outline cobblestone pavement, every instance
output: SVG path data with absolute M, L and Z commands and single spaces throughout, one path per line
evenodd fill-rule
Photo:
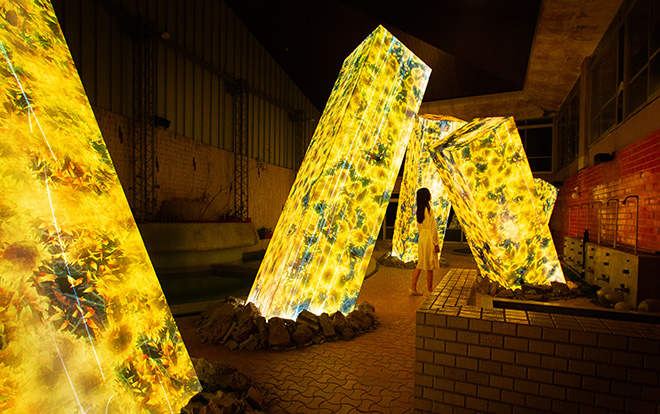
M 421 274 L 417 289 L 426 294 L 422 296 L 408 296 L 412 270 L 380 266 L 377 272 L 364 282 L 358 302 L 367 301 L 374 305 L 380 326 L 372 332 L 364 334 L 350 341 L 331 342 L 290 351 L 233 351 L 221 345 L 203 344 L 194 330 L 193 317 L 177 317 L 177 323 L 191 357 L 203 357 L 208 360 L 228 362 L 248 376 L 264 391 L 269 405 L 267 413 L 410 413 L 413 408 L 415 313 L 427 295 L 425 275 Z M 452 244 L 445 244 L 443 256 L 452 267 L 475 268 L 475 264 L 471 257 L 451 254 Z M 450 268 L 443 268 L 435 272 L 435 283 L 441 280 Z M 376 250 L 373 257 L 381 257 L 385 250 Z

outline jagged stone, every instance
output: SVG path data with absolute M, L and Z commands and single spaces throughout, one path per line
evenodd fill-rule
M 571 288 L 570 291 L 571 296 L 578 297 L 583 296 L 585 295 L 584 291 L 580 288 Z
M 250 387 L 247 392 L 245 396 L 245 400 L 251 405 L 251 407 L 257 410 L 262 410 L 263 408 L 264 395 L 261 391 L 254 387 Z
M 373 320 L 366 315 L 363 311 L 355 309 L 356 310 L 351 311 L 347 317 L 348 320 L 355 323 L 359 330 L 365 330 L 369 328 L 373 324 Z
M 255 413 L 264 408 L 264 395 L 257 387 L 252 385 L 249 378 L 228 364 L 219 362 L 210 362 L 202 358 L 192 358 L 193 365 L 204 391 L 193 396 L 185 407 L 181 409 L 181 414 L 211 414 L 222 413 L 226 414 Z M 254 337 L 259 337 L 258 332 Z
M 234 350 L 238 348 L 238 344 L 235 340 L 231 339 L 228 340 L 224 342 L 225 344 L 229 349 Z
M 654 313 L 656 312 L 660 312 L 660 300 L 655 298 L 650 298 L 643 300 L 638 306 L 638 311 L 643 312 L 650 312 Z
M 229 384 L 223 380 L 224 377 L 232 375 L 236 370 L 228 364 L 214 362 L 212 363 L 202 358 L 193 358 L 192 362 L 198 378 L 204 390 L 213 394 L 219 390 L 226 389 Z M 197 394 L 200 399 L 205 397 L 204 393 Z M 213 395 L 207 396 L 209 399 Z
M 296 320 L 299 325 L 304 324 L 314 332 L 317 332 L 319 329 L 319 323 L 318 316 L 312 313 L 305 309 L 298 316 Z
M 226 343 L 230 338 L 233 333 L 234 329 L 236 328 L 237 324 L 235 321 L 232 321 L 231 325 L 222 339 L 221 342 Z
M 203 328 L 200 328 L 199 332 L 202 337 L 207 342 L 216 344 L 221 343 L 226 336 L 230 331 L 234 322 L 233 317 L 230 313 L 229 315 L 220 315 L 214 319 L 214 324 L 203 325 Z
M 290 335 L 294 332 L 297 326 L 297 322 L 291 319 L 282 319 L 284 322 L 288 330 Z
M 499 282 L 495 281 L 490 281 L 489 292 L 490 295 L 492 296 L 496 296 L 500 290 L 500 286 Z
M 566 296 L 570 295 L 570 288 L 564 283 L 553 281 L 551 284 L 554 293 L 558 296 Z
M 363 301 L 354 308 L 365 313 L 366 314 L 371 313 L 375 313 L 375 307 L 367 301 Z
M 248 390 L 251 384 L 249 378 L 245 375 L 237 371 L 232 374 L 231 379 L 229 383 L 229 387 L 231 391 L 234 391 L 240 394 Z
M 236 307 L 242 306 L 245 304 L 245 300 L 231 296 L 228 296 L 225 300 L 226 303 L 229 303 L 235 306 Z
M 249 350 L 249 351 L 258 349 L 260 347 L 261 343 L 261 338 L 260 334 L 257 332 L 251 335 L 246 339 L 243 342 L 239 343 L 238 349 L 243 350 Z
M 339 311 L 336 311 L 332 316 L 333 326 L 336 332 L 340 332 L 341 333 L 345 328 L 349 327 L 349 323 L 344 314 Z
M 200 414 L 201 409 L 206 405 L 206 403 L 201 401 L 197 401 L 193 402 L 191 400 L 186 406 L 182 407 L 181 412 L 181 414 Z
M 240 327 L 249 321 L 254 321 L 257 317 L 261 316 L 260 310 L 256 306 L 254 303 L 250 302 L 245 306 L 238 308 L 241 309 L 237 312 L 236 319 L 238 326 Z
M 505 289 L 500 291 L 494 296 L 498 297 L 512 299 L 514 296 L 514 291 L 511 289 Z
M 239 401 L 226 394 L 219 390 L 215 397 L 211 399 L 207 405 L 200 409 L 199 414 L 235 414 L 239 413 L 241 409 L 241 405 Z
M 537 293 L 539 294 L 528 295 L 530 294 L 525 294 L 524 298 L 525 300 L 534 301 L 547 301 L 547 296 L 546 296 L 543 294 Z
M 253 319 L 248 319 L 241 324 L 237 322 L 237 326 L 232 335 L 232 338 L 239 344 L 243 342 L 253 334 L 258 333 L 258 329 Z
M 325 342 L 326 340 L 324 336 L 320 334 L 316 334 L 312 339 L 312 342 L 315 344 L 321 344 Z
M 298 346 L 303 346 L 311 344 L 311 341 L 314 334 L 312 330 L 305 324 L 299 324 L 293 334 L 291 338 L 293 343 Z
M 582 285 L 580 284 L 570 280 L 565 282 L 568 288 L 572 290 L 573 289 L 579 288 Z
M 355 333 L 354 329 L 349 326 L 346 326 L 341 332 L 341 337 L 346 340 L 349 340 L 355 337 Z
M 336 332 L 334 328 L 332 318 L 326 313 L 322 313 L 319 317 L 319 323 L 322 332 L 327 338 L 331 338 L 336 336 Z
M 269 345 L 275 347 L 286 347 L 291 346 L 291 339 L 289 331 L 287 327 L 284 319 L 276 317 L 269 319 L 268 329 L 269 333 L 268 340 Z
M 490 280 L 487 278 L 481 278 L 478 283 L 477 286 L 477 291 L 482 294 L 488 294 L 490 291 Z
M 268 323 L 264 316 L 258 316 L 255 320 L 255 324 L 257 328 L 261 338 L 260 340 L 262 344 L 266 344 L 268 341 Z
M 536 288 L 542 292 L 542 293 L 547 294 L 551 293 L 553 289 L 551 285 L 545 284 L 543 285 L 537 285 Z
M 205 342 L 214 343 L 221 343 L 231 328 L 234 321 L 233 314 L 235 309 L 233 305 L 228 303 L 222 303 L 211 308 L 211 311 L 202 314 L 197 320 L 201 321 L 198 325 L 197 331 L 202 337 Z

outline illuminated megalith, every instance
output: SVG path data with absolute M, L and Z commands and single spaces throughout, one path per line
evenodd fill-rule
M 432 196 L 431 207 L 436 219 L 440 251 L 442 247 L 451 204 L 439 174 L 437 166 L 432 161 L 429 149 L 440 143 L 443 138 L 449 135 L 462 126 L 467 122 L 452 117 L 429 115 L 416 118 L 415 125 L 408 144 L 405 160 L 404 174 L 399 194 L 399 199 L 392 243 L 392 255 L 407 263 L 418 259 L 417 243 L 418 239 L 418 229 L 415 216 L 416 208 L 416 191 L 420 188 L 428 188 Z
M 304 308 L 315 313 L 342 311 L 347 314 L 355 304 L 413 125 L 431 69 L 380 25 L 344 62 L 285 205 L 248 298 L 268 318 L 274 317 L 295 318 Z
M 506 287 L 518 286 L 523 283 L 544 284 L 554 281 L 565 281 L 547 223 L 553 198 L 552 190 L 534 181 L 513 117 L 476 119 L 461 128 L 430 150 L 448 192 L 451 203 L 465 233 L 476 261 L 482 274 Z
M 25 413 L 99 413 L 178 412 L 200 388 L 195 372 L 150 262 L 51 5 L 45 0 L 4 1 L 0 7 L 0 194 L 0 412 Z
M 546 181 L 539 178 L 535 178 L 535 194 L 538 201 L 535 205 L 539 211 L 539 216 L 543 218 L 543 222 L 547 225 L 549 224 L 552 213 L 558 194 L 558 189 L 554 186 Z

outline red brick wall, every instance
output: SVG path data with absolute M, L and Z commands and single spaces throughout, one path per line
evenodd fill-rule
M 614 160 L 586 168 L 577 174 L 566 179 L 561 187 L 550 225 L 558 251 L 563 251 L 563 235 L 580 236 L 588 228 L 590 241 L 597 242 L 599 226 L 602 244 L 613 245 L 615 238 L 617 247 L 633 247 L 635 243 L 635 223 L 638 218 L 638 250 L 646 252 L 660 252 L 660 129 L 651 134 L 625 147 L 617 152 Z M 639 196 L 639 207 L 635 198 L 629 198 L 625 205 L 621 203 L 629 196 Z M 578 186 L 579 197 L 575 199 L 570 196 Z

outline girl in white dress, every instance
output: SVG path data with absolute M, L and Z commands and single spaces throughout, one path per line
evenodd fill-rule
M 416 288 L 417 283 L 421 270 L 426 270 L 427 274 L 427 286 L 429 293 L 433 288 L 433 269 L 439 269 L 439 258 L 438 260 L 439 246 L 436 221 L 430 206 L 431 194 L 427 188 L 420 188 L 416 194 L 416 203 L 417 207 L 416 216 L 419 234 L 418 243 L 418 264 L 413 273 L 410 295 L 417 296 L 422 295 Z

